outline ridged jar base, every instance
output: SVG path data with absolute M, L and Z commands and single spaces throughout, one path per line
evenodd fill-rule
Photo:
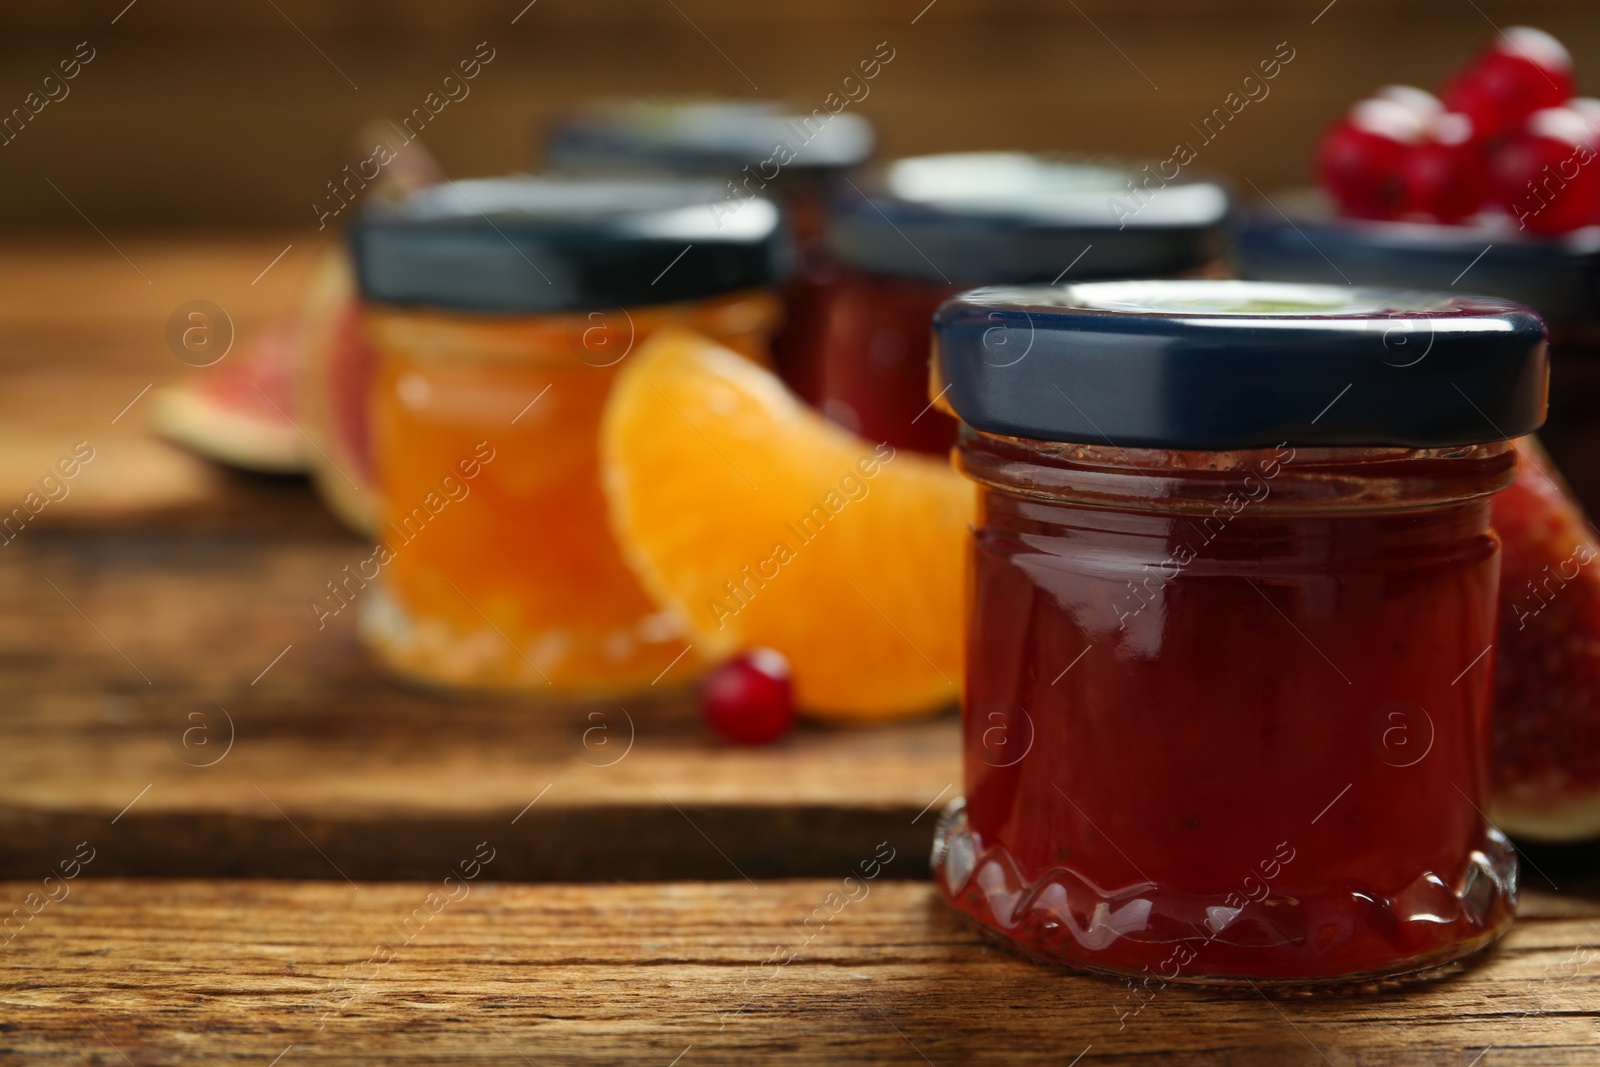
M 1086 972 L 1126 979 L 1138 996 L 1168 984 L 1263 989 L 1275 992 L 1364 992 L 1402 983 L 1440 979 L 1460 971 L 1468 958 L 1490 947 L 1509 927 L 1515 914 L 1518 863 L 1509 841 L 1491 827 L 1458 872 L 1423 872 L 1399 893 L 1381 894 L 1330 878 L 1326 891 L 1315 896 L 1268 895 L 1238 907 L 1224 906 L 1221 898 L 1145 883 L 1107 890 L 1067 867 L 1056 867 L 1029 881 L 1003 845 L 985 843 L 968 827 L 964 798 L 957 798 L 941 813 L 931 858 L 936 887 L 947 902 L 991 939 L 1024 956 Z
M 513 635 L 484 616 L 463 625 L 438 615 L 424 615 L 412 609 L 381 581 L 362 591 L 357 629 L 364 645 L 391 678 L 421 689 L 442 692 L 509 693 L 532 698 L 596 698 L 644 692 L 684 651 L 675 630 L 650 617 L 636 621 L 630 626 L 621 623 L 602 636 L 577 625 L 563 627 L 554 624 L 536 634 L 519 630 Z M 692 677 L 697 662 L 688 656 L 679 679 Z

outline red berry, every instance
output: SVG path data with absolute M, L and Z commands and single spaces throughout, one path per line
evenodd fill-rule
M 1527 116 L 1540 109 L 1561 106 L 1572 94 L 1574 83 L 1572 58 L 1558 40 L 1545 32 L 1528 27 L 1514 27 L 1497 36 L 1487 49 L 1449 81 L 1440 95 L 1447 110 L 1468 114 L 1481 136 L 1490 141 L 1512 133 Z
M 1543 234 L 1559 234 L 1594 223 L 1600 216 L 1600 161 L 1595 160 L 1600 143 L 1591 124 L 1579 112 L 1565 108 L 1549 108 L 1530 115 L 1523 133 L 1507 142 L 1493 157 L 1491 175 L 1496 199 L 1517 219 L 1520 229 Z
M 770 743 L 786 734 L 795 722 L 795 709 L 788 660 L 781 654 L 769 648 L 755 648 L 721 664 L 708 675 L 702 687 L 702 704 L 707 721 L 724 737 L 737 743 L 754 745 Z
M 1437 115 L 1430 124 L 1430 138 L 1410 151 L 1401 164 L 1407 213 L 1443 223 L 1457 223 L 1476 213 L 1489 197 L 1487 164 L 1481 143 L 1474 137 L 1471 119 L 1455 112 Z
M 1375 98 L 1361 101 L 1325 133 L 1318 149 L 1318 174 L 1323 189 L 1331 196 L 1344 214 L 1355 217 L 1382 219 L 1398 218 L 1404 208 L 1401 166 L 1409 150 L 1423 139 L 1425 124 L 1410 107 L 1390 99 Z

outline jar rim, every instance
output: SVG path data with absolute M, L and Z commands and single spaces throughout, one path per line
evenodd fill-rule
M 1281 446 L 1225 452 L 1146 449 L 1036 441 L 985 433 L 963 425 L 955 452 L 956 469 L 985 488 L 1011 496 L 1093 508 L 1198 514 L 1242 494 L 1255 512 L 1277 516 L 1331 513 L 1389 513 L 1429 509 L 1490 496 L 1513 483 L 1518 459 L 1513 444 L 1504 441 L 1442 448 Z

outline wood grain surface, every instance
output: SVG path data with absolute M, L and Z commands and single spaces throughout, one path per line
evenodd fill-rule
M 1173 987 L 1156 991 L 1136 1014 L 1126 985 L 1026 963 L 991 948 L 944 910 L 927 885 L 880 880 L 829 919 L 811 918 L 838 881 L 598 886 L 492 884 L 497 856 L 448 903 L 426 903 L 443 881 L 391 884 L 77 880 L 0 949 L 0 1064 L 96 1064 L 495 1064 L 979 1064 L 1369 1065 L 1478 1067 L 1594 1063 L 1600 998 L 1600 907 L 1587 897 L 1531 897 L 1518 924 L 1489 961 L 1454 980 L 1386 995 L 1279 1000 Z M 37 881 L 0 884 L 0 900 L 9 908 L 39 886 Z M 900 854 L 887 866 L 921 867 L 925 857 Z M 476 841 L 455 842 L 460 859 L 481 851 Z M 797 957 L 785 966 L 769 962 L 779 948 Z

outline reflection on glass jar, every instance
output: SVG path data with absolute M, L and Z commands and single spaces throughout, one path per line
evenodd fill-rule
M 654 331 L 668 324 L 687 326 L 762 362 L 779 311 L 770 287 L 780 262 L 776 210 L 765 202 L 748 212 L 741 226 L 716 229 L 706 209 L 707 186 L 664 182 L 591 183 L 510 179 L 460 183 L 418 195 L 402 206 L 373 208 L 356 227 L 352 241 L 379 365 L 372 405 L 381 512 L 373 588 L 360 590 L 363 637 L 389 669 L 404 677 L 447 686 L 615 691 L 647 685 L 686 647 L 670 618 L 657 612 L 627 567 L 610 532 L 600 482 L 597 432 L 602 409 L 619 364 Z
M 972 544 L 964 706 L 966 796 L 945 812 L 935 849 L 936 883 L 951 904 L 991 935 L 1043 960 L 1163 982 L 1313 984 L 1425 974 L 1487 946 L 1509 926 L 1515 906 L 1516 858 L 1483 814 L 1488 783 L 1489 646 L 1494 632 L 1499 544 L 1489 528 L 1489 497 L 1512 481 L 1516 460 L 1504 436 L 1531 432 L 1544 415 L 1544 327 L 1533 312 L 1499 301 L 1342 288 L 1219 282 L 1125 283 L 973 291 L 943 305 L 936 320 L 936 389 L 963 423 L 957 465 L 981 487 Z M 1385 358 L 1384 334 L 1395 323 L 1450 322 L 1435 335 L 1433 369 L 1398 368 Z M 998 327 L 1029 355 L 1003 367 L 988 359 Z

